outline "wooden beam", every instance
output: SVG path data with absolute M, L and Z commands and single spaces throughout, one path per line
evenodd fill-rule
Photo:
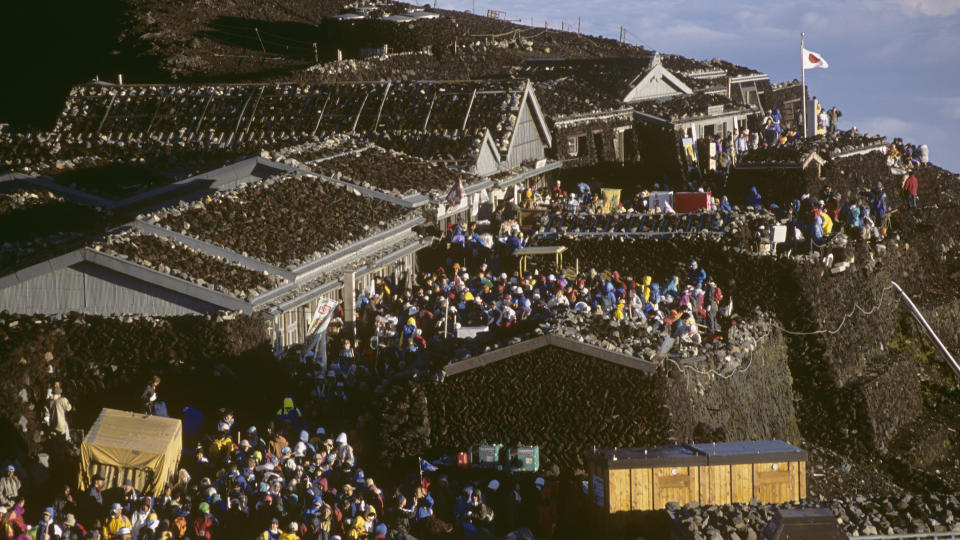
M 351 133 L 355 133 L 357 125 L 364 109 L 366 103 L 370 95 L 370 92 L 367 92 L 355 118 L 353 125 L 351 129 Z
M 311 137 L 315 135 L 318 129 L 324 115 L 325 109 L 330 99 L 330 95 L 328 94 L 323 106 L 321 109 L 320 114 L 318 118 L 314 128 L 311 134 Z
M 102 129 L 116 99 L 117 94 L 115 93 L 111 98 L 111 100 L 107 108 L 95 134 L 95 135 L 99 135 Z
M 378 128 L 383 108 L 387 99 L 390 89 L 391 89 L 392 81 L 388 81 L 385 89 L 384 94 L 379 107 L 376 119 L 374 123 L 372 131 L 376 133 Z
M 432 113 L 432 110 L 436 100 L 436 94 L 434 94 L 431 104 L 428 110 L 428 113 L 425 119 L 422 131 L 426 131 L 429 120 Z
M 467 123 L 469 119 L 470 114 L 472 110 L 472 106 L 474 102 L 475 98 L 477 94 L 477 90 L 474 88 L 471 98 L 467 111 L 466 111 L 462 125 L 461 131 L 465 131 Z

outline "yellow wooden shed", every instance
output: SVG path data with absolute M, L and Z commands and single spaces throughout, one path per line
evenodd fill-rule
M 775 503 L 799 500 L 806 497 L 806 451 L 783 441 L 766 440 L 618 449 L 599 449 L 587 453 L 586 462 L 590 479 L 588 491 L 592 501 L 608 513 L 637 510 L 642 511 L 663 509 L 667 502 L 712 504 L 745 503 L 754 498 L 766 503 Z

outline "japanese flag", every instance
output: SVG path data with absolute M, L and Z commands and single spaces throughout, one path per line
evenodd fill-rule
M 818 53 L 806 49 L 802 49 L 803 70 L 804 69 L 824 68 L 825 69 L 829 67 L 827 61 Z

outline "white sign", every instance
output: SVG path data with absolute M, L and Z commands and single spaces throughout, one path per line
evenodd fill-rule
M 663 212 L 666 212 L 668 208 L 673 209 L 673 192 L 669 191 L 654 191 L 649 193 L 648 204 L 650 210 L 654 210 L 658 208 Z
M 546 166 L 547 162 L 546 158 L 538 160 L 535 164 L 535 168 L 538 169 Z
M 457 338 L 466 339 L 470 339 L 475 338 L 478 334 L 489 331 L 489 326 L 472 326 L 474 327 L 461 326 L 457 331 Z

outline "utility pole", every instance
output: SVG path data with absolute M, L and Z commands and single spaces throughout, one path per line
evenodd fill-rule
M 578 36 L 581 35 L 581 19 L 578 15 L 578 21 L 577 30 Z
M 803 51 L 805 47 L 805 33 L 801 31 L 801 76 L 802 98 L 803 129 L 802 133 L 802 137 L 805 138 L 809 135 L 808 129 L 806 87 L 805 82 L 805 71 L 803 63 Z

